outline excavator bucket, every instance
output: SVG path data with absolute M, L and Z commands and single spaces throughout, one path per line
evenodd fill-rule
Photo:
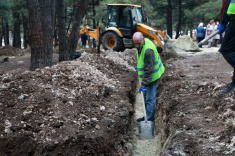
M 154 39 L 153 41 L 157 48 L 159 54 L 160 53 L 165 52 L 169 52 L 176 53 L 175 47 L 171 44 L 175 41 L 171 39 L 169 40 L 165 40 L 163 44 L 162 42 L 163 46 L 163 49 L 160 45 L 159 47 L 157 43 Z
M 171 44 L 176 40 L 172 39 L 171 38 L 167 33 L 162 31 L 158 31 L 159 33 L 158 34 L 158 38 L 160 35 L 160 39 L 161 37 L 163 41 L 164 39 L 164 45 L 163 52 L 169 52 L 176 53 L 176 51 L 175 47 Z
M 171 39 L 169 39 L 165 42 L 164 46 L 164 50 L 162 51 L 167 52 L 169 52 L 176 53 L 176 49 L 175 48 L 172 44 L 175 40 Z

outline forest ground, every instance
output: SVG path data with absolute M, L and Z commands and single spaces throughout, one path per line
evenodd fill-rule
M 19 52 L 13 56 L 9 56 L 9 62 L 0 62 L 0 87 L 1 91 L 0 98 L 0 141 L 5 143 L 0 145 L 0 155 L 104 155 L 145 155 L 149 152 L 153 155 L 227 155 L 235 155 L 235 126 L 234 122 L 235 114 L 234 91 L 225 95 L 220 95 L 219 90 L 225 88 L 227 83 L 231 81 L 231 73 L 232 69 L 218 52 L 218 48 L 208 48 L 204 47 L 201 52 L 181 52 L 177 54 L 165 53 L 161 54 L 166 70 L 159 84 L 156 102 L 155 138 L 146 142 L 138 140 L 138 132 L 136 118 L 142 115 L 138 108 L 141 103 L 136 98 L 138 85 L 136 74 L 133 67 L 135 63 L 135 50 L 130 50 L 120 53 L 108 51 L 98 54 L 87 51 L 82 53 L 83 57 L 73 61 L 58 63 L 58 54 L 54 54 L 53 61 L 54 66 L 50 68 L 40 69 L 33 72 L 29 70 L 30 56 L 28 52 Z

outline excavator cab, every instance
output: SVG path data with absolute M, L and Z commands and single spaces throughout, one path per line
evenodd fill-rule
M 121 31 L 124 36 L 132 36 L 135 31 L 136 25 L 136 23 L 145 23 L 146 19 L 144 16 L 142 7 L 138 5 L 119 4 L 109 4 L 107 10 L 106 26 L 106 28 L 111 27 L 115 27 Z
M 107 5 L 107 14 L 105 26 L 106 28 L 102 42 L 104 49 L 112 49 L 116 51 L 122 51 L 126 48 L 131 48 L 133 47 L 132 36 L 136 30 L 136 24 L 139 23 L 145 23 L 146 21 L 142 7 L 138 5 L 126 4 L 111 4 Z

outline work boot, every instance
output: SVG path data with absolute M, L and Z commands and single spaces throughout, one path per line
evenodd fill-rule
M 231 91 L 234 87 L 235 86 L 231 83 L 228 87 L 228 88 L 225 89 L 220 91 L 220 94 L 225 94 L 231 92 Z
M 138 118 L 137 121 L 138 122 L 144 121 L 145 119 L 143 116 L 142 118 Z

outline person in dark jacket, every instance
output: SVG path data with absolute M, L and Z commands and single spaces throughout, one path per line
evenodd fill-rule
M 141 85 L 139 88 L 139 92 L 143 92 L 144 95 L 145 107 L 148 121 L 154 121 L 155 107 L 155 98 L 158 82 L 165 70 L 163 64 L 159 55 L 156 47 L 153 43 L 153 42 L 148 39 L 144 38 L 142 33 L 138 32 L 135 32 L 133 36 L 133 41 L 137 50 L 137 55 L 136 53 L 137 61 L 137 65 L 135 68 L 138 74 Z M 143 121 L 146 119 L 143 117 L 138 119 L 137 118 L 137 122 Z
M 220 18 L 221 22 L 218 27 L 219 33 L 222 34 L 225 30 L 225 35 L 221 45 L 220 50 L 219 50 L 225 59 L 233 68 L 233 76 L 232 81 L 226 89 L 220 91 L 221 94 L 224 94 L 228 93 L 234 88 L 235 84 L 235 0 L 223 0 L 222 6 L 221 9 L 221 16 Z
M 86 44 L 88 37 L 86 34 L 82 34 L 81 37 L 82 44 L 82 48 L 86 49 L 84 48 L 86 48 Z
M 197 39 L 198 43 L 202 41 L 205 37 L 205 30 L 203 26 L 203 23 L 199 23 L 198 27 L 197 28 Z M 198 46 L 201 48 L 202 48 L 202 45 Z

